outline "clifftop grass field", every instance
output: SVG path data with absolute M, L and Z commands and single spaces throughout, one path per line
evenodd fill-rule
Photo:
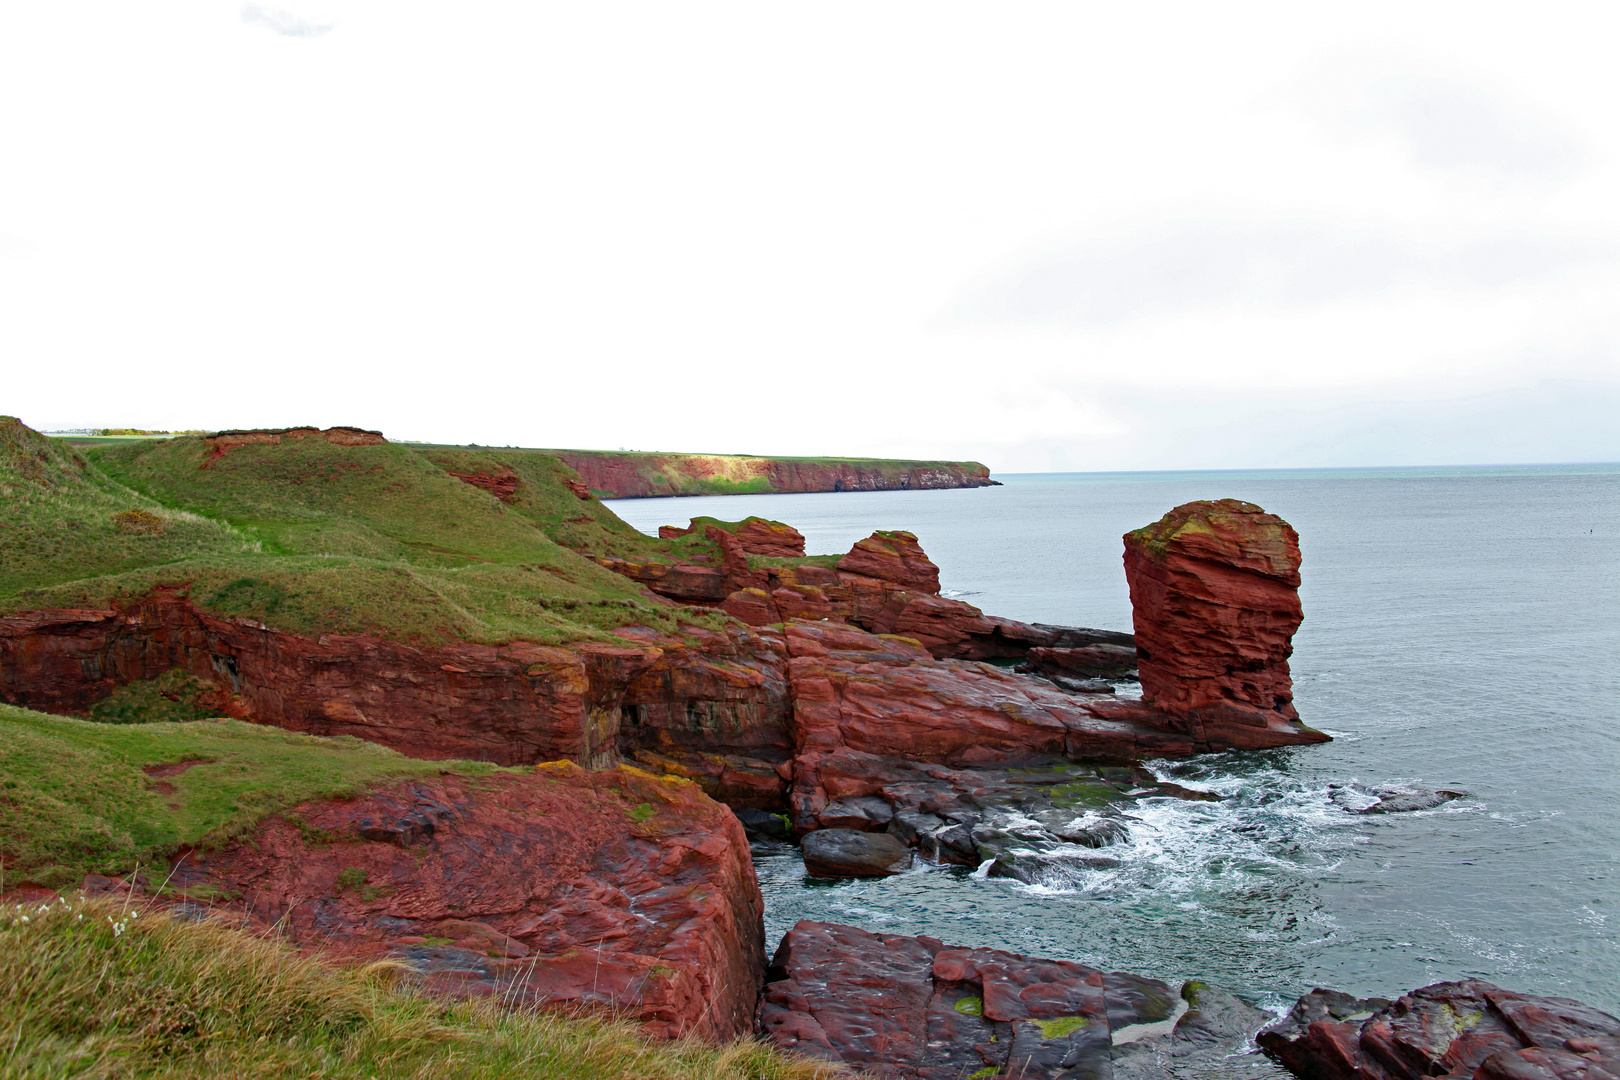
M 572 550 L 643 559 L 708 548 L 702 537 L 668 543 L 641 535 L 594 499 L 582 500 L 563 483 L 573 472 L 556 458 L 539 452 L 419 451 L 403 444 L 337 445 L 317 436 L 241 446 L 220 455 L 205 436 L 109 442 L 82 450 L 0 417 L 0 613 L 43 608 L 102 608 L 163 586 L 181 589 L 201 611 L 256 619 L 275 629 L 312 636 L 341 632 L 415 643 L 535 641 L 544 644 L 609 638 L 614 627 L 636 624 L 673 632 L 683 623 L 714 626 L 723 616 L 648 601 L 639 587 Z M 454 475 L 496 475 L 516 481 L 506 501 Z

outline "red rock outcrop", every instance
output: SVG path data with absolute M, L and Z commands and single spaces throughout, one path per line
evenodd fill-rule
M 1145 705 L 1185 721 L 1189 730 L 1216 729 L 1242 747 L 1244 731 L 1254 731 L 1254 739 L 1289 738 L 1298 742 L 1325 741 L 1326 736 L 1298 724 L 1288 665 L 1292 637 L 1303 617 L 1298 595 L 1300 557 L 1297 533 L 1286 522 L 1252 504 L 1233 500 L 1193 502 L 1175 509 L 1154 524 L 1125 535 L 1124 565 L 1132 599 L 1138 666 Z
M 731 576 L 726 568 L 689 563 L 637 562 L 613 556 L 600 555 L 592 557 L 598 564 L 644 585 L 655 594 L 685 603 L 719 605 L 735 590 L 731 583 Z
M 786 524 L 754 516 L 737 523 L 725 523 L 736 527 L 722 529 L 735 537 L 743 554 L 772 557 L 805 557 L 805 539 L 796 529 Z M 701 519 L 692 519 L 686 528 L 668 525 L 659 527 L 659 538 L 674 539 L 717 526 Z
M 1317 989 L 1299 1000 L 1287 1017 L 1258 1035 L 1259 1045 L 1297 1075 L 1315 1080 L 1405 1080 L 1412 1077 L 1441 1077 L 1458 1080 L 1599 1080 L 1620 1075 L 1620 1019 L 1569 999 L 1515 993 L 1478 980 L 1433 984 L 1390 1002 Z
M 235 896 L 256 927 L 278 926 L 295 944 L 350 958 L 402 957 L 423 973 L 429 990 L 457 996 L 494 994 L 520 1004 L 596 1007 L 641 1021 L 653 1036 L 725 1039 L 749 1032 L 764 963 L 762 906 L 746 839 L 736 817 L 686 781 L 625 767 L 592 774 L 567 763 L 550 763 L 528 773 L 404 783 L 348 800 L 307 803 L 264 824 L 249 840 L 218 851 L 191 851 L 176 860 L 170 888 L 205 896 Z
M 759 1010 L 760 1025 L 768 1040 L 785 1050 L 855 1066 L 884 1080 L 958 1080 L 965 1076 L 1041 1078 L 1109 1077 L 1114 1056 L 1131 1052 L 1128 1039 L 1115 1051 L 1114 1034 L 1143 1025 L 1162 1025 L 1166 1031 L 1185 1010 L 1170 986 L 1156 980 L 1059 961 L 1035 959 L 997 950 L 950 947 L 934 938 L 879 935 L 836 924 L 800 922 L 785 936 L 772 961 Z
M 659 536 L 669 540 L 692 534 L 700 526 L 719 550 L 720 565 L 652 562 L 639 563 L 612 556 L 592 556 L 598 564 L 639 582 L 655 594 L 689 604 L 716 605 L 748 625 L 763 627 L 794 619 L 845 621 L 875 633 L 915 637 L 936 658 L 982 659 L 1023 657 L 1031 647 L 1130 643 L 1127 635 L 1052 626 L 1036 626 L 987 615 L 971 604 L 938 595 L 938 570 L 910 532 L 880 532 L 856 544 L 834 570 L 812 563 L 751 568 L 748 557 L 795 547 L 801 556 L 803 539 L 794 529 L 785 541 L 775 523 L 751 518 L 760 528 L 725 529 L 693 519 L 690 527 L 661 526 Z
M 223 431 L 205 437 L 204 442 L 209 446 L 209 453 L 201 467 L 206 468 L 229 452 L 249 445 L 275 445 L 287 439 L 323 438 L 329 443 L 340 446 L 356 446 L 379 445 L 388 441 L 379 431 L 340 426 L 323 430 L 315 427 L 300 427 L 280 429 L 238 430 Z
M 492 474 L 450 472 L 451 475 L 472 486 L 478 487 L 504 502 L 512 503 L 521 478 L 509 470 L 502 473 Z
M 938 568 L 923 551 L 914 533 L 903 531 L 879 531 L 856 543 L 850 552 L 839 561 L 838 568 L 843 573 L 878 579 L 908 590 L 937 595 L 940 587 Z
M 1148 710 L 1100 695 L 1068 694 L 1041 680 L 1021 676 L 986 664 L 933 658 L 910 638 L 876 635 L 833 623 L 793 622 L 784 628 L 797 752 L 792 767 L 791 815 L 800 832 L 820 827 L 819 815 L 831 800 L 880 794 L 886 785 L 904 778 L 903 762 L 932 762 L 951 765 L 1015 760 L 1041 754 L 1116 759 L 1185 754 L 1225 747 L 1198 742 L 1184 733 L 1159 727 L 1165 719 Z

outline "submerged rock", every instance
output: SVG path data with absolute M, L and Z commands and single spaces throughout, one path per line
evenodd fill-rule
M 1423 789 L 1404 787 L 1367 787 L 1357 784 L 1338 787 L 1333 796 L 1335 802 L 1354 813 L 1363 814 L 1380 814 L 1408 812 L 1431 809 L 1463 796 L 1464 792 L 1454 789 Z
M 1475 979 L 1427 986 L 1391 1002 L 1381 999 L 1359 999 L 1331 990 L 1317 989 L 1299 999 L 1287 1017 L 1259 1034 L 1258 1044 L 1297 1075 L 1314 1080 L 1401 1080 L 1428 1076 L 1478 1080 L 1609 1080 L 1620 1075 L 1620 1019 L 1569 999 L 1515 993 Z
M 881 877 L 903 872 L 911 865 L 911 856 L 908 848 L 897 838 L 887 833 L 874 833 L 842 828 L 827 828 L 804 835 L 801 843 L 806 870 L 810 875 L 818 877 Z
M 956 948 L 929 937 L 885 936 L 835 924 L 800 922 L 783 939 L 770 966 L 758 1013 L 765 1037 L 783 1049 L 851 1065 L 884 1080 L 960 1080 L 964 1077 L 1014 1076 L 1028 1080 L 1164 1076 L 1150 1070 L 1163 1057 L 1185 1060 L 1198 1053 L 1242 1053 L 1241 1044 L 1266 1017 L 1229 996 L 1192 982 L 1180 997 L 1160 980 L 1068 962 L 1036 959 L 998 950 Z

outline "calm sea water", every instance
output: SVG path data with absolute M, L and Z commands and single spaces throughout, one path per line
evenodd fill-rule
M 998 947 L 1178 980 L 1200 976 L 1274 1007 L 1317 985 L 1386 996 L 1434 981 L 1475 976 L 1529 991 L 1570 995 L 1611 1011 L 1620 1010 L 1620 779 L 1620 466 L 1003 476 L 1005 486 L 983 490 L 619 500 L 613 509 L 644 531 L 704 514 L 733 519 L 758 513 L 799 527 L 813 552 L 843 551 L 875 528 L 912 529 L 941 568 L 946 593 L 1016 619 L 1130 629 L 1120 536 L 1192 498 L 1246 498 L 1291 521 L 1302 535 L 1305 623 L 1295 640 L 1294 673 L 1301 718 L 1336 737 L 1330 745 L 1157 763 L 1164 775 L 1229 796 L 1218 804 L 1155 799 L 1136 807 L 1122 865 L 1039 888 L 937 867 L 875 882 L 811 883 L 792 850 L 758 854 L 771 941 L 800 917 L 837 921 L 889 933 L 928 933 L 955 944 Z M 1337 784 L 1460 786 L 1469 796 L 1431 811 L 1376 817 L 1354 816 L 1332 799 Z

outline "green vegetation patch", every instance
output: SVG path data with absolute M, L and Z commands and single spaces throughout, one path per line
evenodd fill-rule
M 1043 1039 L 1052 1040 L 1064 1038 L 1075 1032 L 1088 1027 L 1091 1021 L 1085 1016 L 1067 1016 L 1050 1019 L 1037 1019 L 1032 1021 L 1041 1032 Z
M 127 684 L 90 708 L 89 718 L 99 723 L 116 724 L 141 724 L 159 722 L 181 723 L 205 719 L 219 714 L 212 704 L 212 695 L 218 693 L 213 686 L 179 669 L 175 669 L 156 678 Z
M 200 554 L 233 556 L 251 548 L 250 542 L 221 523 L 168 508 L 115 482 L 71 447 L 33 431 L 12 417 L 0 417 L 0 599 L 26 588 L 127 571 L 138 567 L 159 565 Z
M 978 1016 L 983 1016 L 983 1000 L 975 995 L 958 1000 L 953 1007 L 956 1011 L 965 1015 Z
M 449 1002 L 417 993 L 397 963 L 340 969 L 294 951 L 276 939 L 243 933 L 211 921 L 191 923 L 109 902 L 78 901 L 0 910 L 0 1069 L 7 1077 L 324 1078 L 328 1080 L 366 1080 L 383 1076 L 405 1080 L 618 1080 L 829 1080 L 847 1073 L 835 1066 L 789 1057 L 750 1040 L 717 1047 L 694 1040 L 665 1044 L 648 1043 L 631 1025 L 524 1010 L 503 1010 L 497 1001 Z
M 56 887 L 77 883 L 86 873 L 121 873 L 156 862 L 182 846 L 214 844 L 249 831 L 267 817 L 308 799 L 350 797 L 375 784 L 451 771 L 464 775 L 488 775 L 501 770 L 484 762 L 422 762 L 352 737 L 324 738 L 228 720 L 113 725 L 52 716 L 0 704 L 0 849 L 8 885 L 23 880 Z
M 486 449 L 472 450 L 432 448 L 419 451 L 424 458 L 450 474 L 461 476 L 515 477 L 517 482 L 505 503 L 512 512 L 524 518 L 557 543 L 570 550 L 642 561 L 661 558 L 668 552 L 667 544 L 630 526 L 595 498 L 582 499 L 569 488 L 567 482 L 580 483 L 579 475 L 556 455 L 542 451 Z

